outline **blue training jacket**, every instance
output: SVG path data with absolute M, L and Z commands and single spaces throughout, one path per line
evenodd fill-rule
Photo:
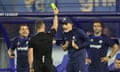
M 77 57 L 75 56 L 80 56 L 81 52 L 81 51 L 85 51 L 81 49 L 83 49 L 86 48 L 89 44 L 89 38 L 88 37 L 83 30 L 77 28 L 73 28 L 72 30 L 68 32 L 64 32 L 64 41 L 67 40 L 69 41 L 68 54 L 70 58 Z M 79 49 L 77 49 L 77 50 L 72 47 L 72 40 L 74 39 L 76 43 L 79 47 Z

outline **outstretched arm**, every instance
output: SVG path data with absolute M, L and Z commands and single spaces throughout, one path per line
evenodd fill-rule
M 59 12 L 58 8 L 56 8 L 52 11 L 54 12 L 54 20 L 53 24 L 52 29 L 55 29 L 57 32 L 58 26 L 58 14 Z

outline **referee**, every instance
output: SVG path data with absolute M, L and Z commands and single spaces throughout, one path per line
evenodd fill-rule
M 58 23 L 58 15 L 59 11 L 58 8 L 55 8 L 54 11 L 54 22 L 52 28 L 48 31 L 50 32 L 45 32 L 45 27 L 46 27 L 44 22 L 41 20 L 37 21 L 35 25 L 35 26 L 37 33 L 29 42 L 28 56 L 29 66 L 30 72 L 44 72 L 43 68 L 44 69 L 48 71 L 45 72 L 53 72 L 52 57 L 51 59 L 52 54 L 51 56 L 52 52 L 52 46 L 53 36 L 54 38 L 56 31 L 57 33 Z

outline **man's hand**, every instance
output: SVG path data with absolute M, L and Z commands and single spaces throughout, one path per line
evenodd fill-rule
M 72 47 L 75 49 L 79 49 L 78 45 L 75 43 L 75 40 L 72 40 Z
M 9 55 L 10 58 L 15 58 L 14 52 L 13 54 Z
M 101 60 L 101 62 L 108 62 L 110 58 L 107 56 L 106 57 L 102 57 Z
M 54 14 L 54 15 L 58 15 L 59 11 L 59 9 L 57 7 L 53 10 Z
M 86 62 L 87 64 L 91 64 L 91 59 L 87 57 L 86 60 Z
M 66 50 L 67 50 L 69 43 L 68 41 L 65 41 L 65 44 L 63 45 L 62 46 L 63 49 Z
M 15 55 L 13 50 L 11 49 L 9 49 L 8 52 L 9 58 L 15 58 Z

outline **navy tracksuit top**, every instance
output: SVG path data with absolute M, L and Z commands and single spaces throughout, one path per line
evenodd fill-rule
M 80 55 L 81 54 L 80 51 L 85 51 L 80 49 L 86 48 L 89 44 L 89 40 L 88 37 L 82 30 L 77 28 L 73 28 L 72 30 L 66 33 L 64 33 L 64 40 L 68 40 L 69 41 L 68 54 L 70 58 L 73 58 Z M 79 47 L 79 49 L 77 50 L 72 47 L 72 41 L 74 38 L 75 42 Z

